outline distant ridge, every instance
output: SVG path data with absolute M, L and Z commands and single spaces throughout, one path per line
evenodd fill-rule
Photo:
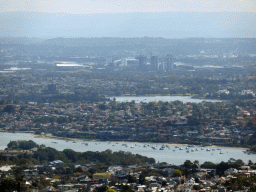
M 91 51 L 102 52 L 106 53 L 110 51 L 121 50 L 121 49 L 135 51 L 139 53 L 143 50 L 147 52 L 163 53 L 164 54 L 168 52 L 177 53 L 198 53 L 203 50 L 217 53 L 221 54 L 223 52 L 232 51 L 230 52 L 236 51 L 242 53 L 253 53 L 256 49 L 256 38 L 190 38 L 174 39 L 158 37 L 136 37 L 132 38 L 110 37 L 86 38 L 59 38 L 43 39 L 22 37 L 16 38 L 12 38 L 0 37 L 0 44 L 7 44 L 28 45 L 26 49 L 31 49 L 29 45 L 33 45 L 33 50 L 50 49 L 57 47 L 65 47 L 76 52 Z
M 143 38 L 137 37 L 131 38 L 111 37 L 100 37 L 96 38 L 56 38 L 48 39 L 44 41 L 41 41 L 40 44 L 44 45 L 67 46 L 120 46 L 118 45 L 127 46 L 139 45 L 150 46 L 161 46 L 176 45 L 184 43 L 188 44 L 225 44 L 234 44 L 234 42 L 237 44 L 247 44 L 256 43 L 256 38 L 190 38 L 174 39 L 158 37 L 141 37 Z

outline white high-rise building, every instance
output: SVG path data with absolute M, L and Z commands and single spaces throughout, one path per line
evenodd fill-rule
M 121 61 L 121 66 L 123 67 L 127 67 L 127 58 L 122 58 Z

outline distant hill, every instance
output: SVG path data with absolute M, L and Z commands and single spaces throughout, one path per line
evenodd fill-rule
M 43 40 L 40 44 L 48 45 L 69 46 L 120 46 L 118 45 L 125 46 L 130 46 L 137 45 L 135 46 L 143 45 L 150 46 L 152 45 L 157 46 L 161 46 L 173 44 L 183 42 L 181 41 L 186 41 L 187 43 L 187 40 L 175 39 L 169 39 L 163 38 L 157 37 L 159 38 L 149 37 L 141 37 L 143 38 L 135 37 L 130 38 L 112 37 L 100 37 L 96 38 L 58 38 L 48 39 L 44 41 Z M 200 41 L 198 38 L 196 41 Z
M 62 52 L 71 53 L 75 52 L 79 55 L 83 55 L 87 52 L 94 52 L 107 54 L 108 53 L 122 50 L 126 50 L 134 51 L 139 53 L 143 52 L 145 53 L 162 54 L 164 55 L 168 53 L 179 54 L 199 54 L 202 50 L 214 54 L 220 54 L 230 52 L 236 52 L 240 54 L 249 53 L 254 53 L 256 49 L 256 38 L 191 38 L 175 39 L 155 37 L 138 37 L 130 38 L 112 37 L 90 38 L 53 38 L 44 40 L 35 38 L 8 38 L 0 37 L 0 44 L 16 44 L 20 46 L 22 44 L 27 45 L 22 48 L 25 51 L 35 54 L 44 52 L 46 55 L 57 54 L 61 48 Z
M 211 52 L 220 54 L 224 52 L 235 51 L 241 54 L 244 53 L 253 53 L 256 48 L 256 38 L 224 38 L 220 39 L 214 38 L 189 38 L 179 39 L 157 38 L 151 38 L 147 37 L 141 38 L 119 38 L 104 37 L 100 38 L 55 38 L 46 40 L 41 42 L 40 45 L 48 46 L 79 47 L 83 47 L 83 49 L 106 52 L 112 50 L 122 50 L 120 49 L 132 50 L 140 52 L 142 50 L 149 52 L 161 52 L 163 53 L 167 51 L 174 53 L 198 53 L 203 50 Z
M 156 46 L 160 47 L 172 45 L 175 46 L 179 46 L 183 44 L 189 45 L 198 45 L 200 44 L 204 46 L 212 46 L 216 45 L 229 46 L 240 46 L 244 44 L 247 46 L 251 45 L 255 45 L 256 41 L 256 38 L 191 38 L 175 39 L 155 37 L 141 37 L 143 38 L 137 37 L 131 38 L 111 37 L 100 37 L 96 38 L 54 38 L 45 40 L 38 43 L 44 45 L 67 46 L 123 46 L 133 46 L 133 45 L 137 46 L 141 45 L 148 46 Z

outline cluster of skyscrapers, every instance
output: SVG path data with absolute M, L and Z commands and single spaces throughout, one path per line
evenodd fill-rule
M 136 62 L 136 69 L 139 71 L 148 71 L 167 70 L 172 70 L 174 67 L 174 59 L 172 55 L 170 54 L 165 57 L 166 58 L 161 58 L 161 62 L 159 62 L 159 57 L 157 56 L 151 55 L 150 60 L 150 62 L 146 56 L 140 55 L 135 58 L 122 58 L 119 60 L 111 61 L 113 60 L 109 58 L 108 57 L 106 61 L 108 65 L 108 66 L 115 67 L 127 67 L 128 63 L 135 62 Z
M 147 69 L 155 71 L 158 70 L 172 70 L 174 67 L 174 61 L 173 56 L 169 54 L 164 58 L 162 62 L 159 62 L 159 60 L 158 56 L 154 56 L 152 55 L 150 59 L 150 65 L 149 65 L 146 63 L 147 57 L 143 56 L 140 56 L 135 59 L 138 59 L 139 61 L 139 65 L 138 69 L 141 70 L 147 70 Z

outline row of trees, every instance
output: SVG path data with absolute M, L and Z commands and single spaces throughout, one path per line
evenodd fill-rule
M 40 146 L 34 142 L 30 140 L 31 141 L 12 141 L 8 144 L 8 148 L 17 149 L 21 149 L 26 150 L 34 148 L 34 147 L 38 147 L 37 151 L 36 151 L 31 155 L 26 153 L 19 156 L 20 159 L 24 158 L 33 159 L 39 163 L 47 163 L 56 160 L 61 160 L 67 163 L 88 163 L 92 162 L 97 163 L 101 163 L 105 164 L 109 166 L 114 165 L 124 165 L 122 166 L 131 165 L 135 164 L 140 165 L 147 163 L 151 164 L 155 163 L 155 159 L 142 156 L 138 154 L 133 154 L 129 152 L 120 151 L 116 152 L 112 152 L 111 150 L 107 150 L 102 152 L 94 152 L 90 151 L 84 152 L 77 152 L 70 149 L 66 149 L 62 151 L 58 151 L 54 148 L 46 147 L 43 145 Z
M 27 141 L 25 140 L 21 140 L 19 141 L 10 141 L 7 145 L 8 148 L 13 149 L 18 149 L 27 150 L 37 147 L 38 147 L 40 146 L 33 141 L 31 140 Z

